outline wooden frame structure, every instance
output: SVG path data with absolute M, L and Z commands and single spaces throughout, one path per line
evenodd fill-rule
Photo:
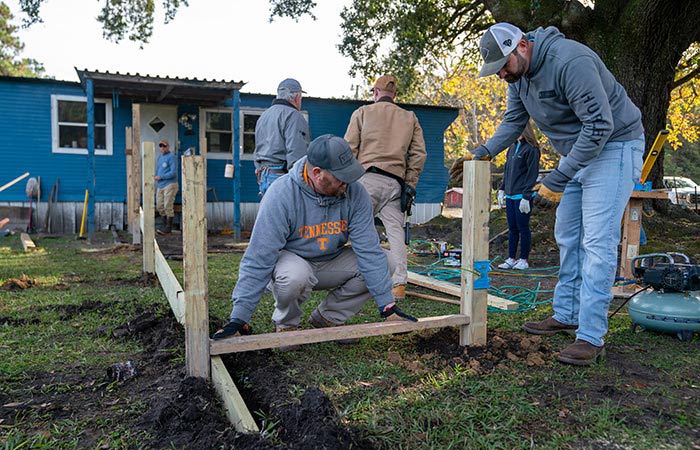
M 485 161 L 469 161 L 464 163 L 464 185 L 469 187 L 463 199 L 463 210 L 472 214 L 463 214 L 462 286 L 460 293 L 460 314 L 422 318 L 415 322 L 381 322 L 279 333 L 269 333 L 247 336 L 237 336 L 215 341 L 209 339 L 209 334 L 206 226 L 206 179 L 205 162 L 201 156 L 182 156 L 183 240 L 183 257 L 184 289 L 176 278 L 159 249 L 154 234 L 154 186 L 152 174 L 154 169 L 155 153 L 154 143 L 142 143 L 140 176 L 144 201 L 142 207 L 134 218 L 143 237 L 143 272 L 157 275 L 177 320 L 185 327 L 186 368 L 188 375 L 211 379 L 225 405 L 229 419 L 240 432 L 259 432 L 219 355 L 230 353 L 339 340 L 343 339 L 384 335 L 418 330 L 456 326 L 460 327 L 460 345 L 485 345 L 486 339 L 487 289 L 475 289 L 475 281 L 483 275 L 474 269 L 475 261 L 488 260 L 488 226 L 490 203 L 490 164 Z

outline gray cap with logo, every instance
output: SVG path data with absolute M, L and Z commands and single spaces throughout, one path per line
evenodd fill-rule
M 308 149 L 307 160 L 311 165 L 328 171 L 340 181 L 349 184 L 354 182 L 364 175 L 365 171 L 361 164 L 356 160 L 348 144 L 343 138 L 335 136 L 331 134 L 325 134 L 314 139 L 310 144 Z
M 480 41 L 479 47 L 484 63 L 479 73 L 479 77 L 489 76 L 498 72 L 505 66 L 511 53 L 516 49 L 518 43 L 523 37 L 523 32 L 517 27 L 508 23 L 502 22 L 491 26 L 484 34 Z
M 295 79 L 291 78 L 288 78 L 279 83 L 277 90 L 278 94 L 289 93 L 298 93 L 296 92 L 306 93 L 302 88 L 299 82 Z

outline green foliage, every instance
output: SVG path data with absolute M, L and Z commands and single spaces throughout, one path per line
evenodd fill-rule
M 35 60 L 27 58 L 20 58 L 20 55 L 24 48 L 24 44 L 14 35 L 18 27 L 10 24 L 13 18 L 9 8 L 4 2 L 0 2 L 0 75 L 7 76 L 38 77 L 42 75 L 44 71 L 43 65 Z

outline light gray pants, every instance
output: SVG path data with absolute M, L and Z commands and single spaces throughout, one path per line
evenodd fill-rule
M 370 195 L 374 209 L 374 215 L 380 218 L 385 228 L 390 247 L 390 255 L 396 267 L 392 278 L 393 286 L 407 284 L 407 251 L 405 243 L 404 214 L 401 210 L 400 201 L 401 187 L 397 181 L 387 176 L 373 173 L 367 173 L 361 177 L 360 181 Z
M 302 312 L 301 306 L 308 298 L 313 290 L 329 290 L 328 296 L 318 305 L 318 310 L 325 319 L 336 324 L 342 324 L 359 311 L 371 296 L 358 268 L 357 258 L 351 247 L 346 247 L 335 259 L 321 262 L 312 262 L 286 250 L 282 250 L 273 272 L 272 280 L 268 286 L 275 300 L 275 310 L 271 320 L 281 328 L 300 326 Z M 390 272 L 394 268 L 390 262 Z

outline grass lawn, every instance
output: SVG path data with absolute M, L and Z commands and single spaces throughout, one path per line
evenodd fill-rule
M 632 332 L 624 309 L 611 320 L 606 363 L 583 369 L 556 363 L 555 353 L 572 341 L 565 335 L 533 339 L 519 330 L 524 320 L 546 318 L 551 308 L 546 304 L 529 313 L 489 313 L 489 342 L 485 348 L 459 348 L 456 328 L 363 339 L 352 347 L 331 343 L 308 345 L 294 352 L 264 351 L 226 356 L 225 361 L 264 433 L 252 444 L 241 442 L 232 448 L 321 448 L 299 444 L 289 432 L 288 421 L 278 413 L 282 405 L 302 411 L 309 394 L 318 391 L 331 402 L 334 422 L 353 435 L 354 448 L 410 449 L 519 448 L 591 448 L 620 449 L 697 448 L 700 441 L 700 337 L 683 343 L 671 335 Z M 0 286 L 25 274 L 37 283 L 24 289 L 0 289 L 0 444 L 6 448 L 171 448 L 167 433 L 143 422 L 158 398 L 177 398 L 178 383 L 184 379 L 184 334 L 172 318 L 159 285 L 141 277 L 141 252 L 127 247 L 113 251 L 85 251 L 95 247 L 71 238 L 37 239 L 37 252 L 23 253 L 17 236 L 0 238 Z M 237 274 L 241 253 L 216 253 L 208 257 L 211 331 L 226 321 L 231 308 L 230 296 Z M 410 297 L 403 308 L 417 317 L 457 313 L 459 307 Z M 271 331 L 272 298 L 265 294 L 251 322 L 256 333 Z M 108 366 L 127 360 L 136 361 L 141 373 L 130 381 L 114 381 L 107 376 Z M 150 331 L 120 333 L 131 320 L 147 312 L 153 314 L 152 323 L 161 324 Z M 377 309 L 371 301 L 350 323 L 377 322 Z M 231 442 L 216 436 L 202 446 L 173 443 L 176 448 L 224 448 Z M 316 292 L 304 306 L 305 319 L 324 295 Z M 219 404 L 206 404 L 213 416 L 225 421 Z M 171 260 L 171 266 L 181 280 L 182 262 Z

